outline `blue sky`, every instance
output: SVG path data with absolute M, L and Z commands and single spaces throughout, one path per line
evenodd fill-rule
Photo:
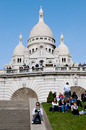
M 68 47 L 70 51 L 72 58 L 74 62 L 83 63 L 85 62 L 86 64 L 86 0 L 0 0 L 0 69 L 3 69 L 5 65 L 10 63 L 13 52 L 19 41 L 19 37 L 20 33 L 22 34 L 23 38 L 23 43 L 27 48 L 27 41 L 29 37 L 30 32 L 34 25 L 38 22 L 39 16 L 39 12 L 40 6 L 42 6 L 44 13 L 44 20 L 46 24 L 50 27 L 53 33 L 54 37 L 56 41 L 56 45 L 57 47 L 60 43 L 60 38 L 61 32 L 63 33 L 64 37 L 64 42 Z

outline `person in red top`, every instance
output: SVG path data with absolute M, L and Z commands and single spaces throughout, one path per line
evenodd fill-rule
M 59 93 L 59 98 L 64 96 L 62 94 L 62 93 Z
M 63 97 L 62 93 L 59 93 L 59 97 L 61 101 L 63 98 Z

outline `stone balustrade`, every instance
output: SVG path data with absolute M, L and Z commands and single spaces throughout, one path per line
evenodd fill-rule
M 52 66 L 49 66 L 45 67 L 37 67 L 31 68 L 33 67 L 29 68 L 17 69 L 6 69 L 0 70 L 0 75 L 3 74 L 17 73 L 30 73 L 43 72 L 86 72 L 86 67 L 65 67 L 67 66 L 62 67 L 58 67 L 54 66 L 56 67 Z

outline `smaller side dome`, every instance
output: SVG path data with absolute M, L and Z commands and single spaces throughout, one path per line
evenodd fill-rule
M 59 55 L 70 55 L 69 49 L 68 48 L 64 43 L 64 37 L 62 33 L 60 39 L 61 37 L 61 43 L 58 47 L 57 50 L 59 51 Z
M 22 35 L 20 33 L 19 39 L 19 43 L 16 47 L 13 53 L 13 55 L 24 55 L 25 47 L 22 43 Z

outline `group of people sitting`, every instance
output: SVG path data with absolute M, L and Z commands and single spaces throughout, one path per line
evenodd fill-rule
M 63 114 L 65 111 L 67 114 L 67 111 L 71 109 L 72 113 L 72 114 L 77 115 L 79 115 L 78 106 L 80 105 L 82 107 L 81 101 L 76 98 L 78 98 L 75 92 L 73 92 L 73 95 L 69 97 L 63 97 L 63 96 L 60 92 L 59 96 L 59 100 L 58 102 L 56 97 L 54 97 L 54 101 L 52 103 L 52 112 L 57 111 L 61 112 L 62 110 Z
M 80 116 L 78 108 L 78 106 L 82 107 L 81 101 L 79 100 L 77 95 L 76 92 L 73 92 L 72 96 L 71 94 L 70 87 L 68 82 L 67 82 L 64 88 L 64 97 L 63 94 L 60 93 L 58 97 L 57 98 L 56 93 L 57 92 L 53 93 L 53 97 L 54 99 L 52 103 L 52 112 L 57 111 L 61 112 L 62 111 L 63 113 L 67 113 L 68 110 L 71 110 L 72 114 L 74 114 L 76 117 L 76 115 Z M 33 109 L 32 116 L 33 114 L 32 125 L 33 123 L 38 124 L 42 124 L 43 122 L 43 117 L 42 119 L 43 113 L 43 111 L 41 107 L 40 108 L 40 103 L 38 102 L 36 102 L 36 107 Z M 86 112 L 86 95 L 84 95 L 84 100 L 85 102 L 84 109 Z M 85 93 L 83 94 L 86 94 L 86 90 Z M 50 110 L 51 112 L 51 109 Z
M 74 116 L 79 115 L 80 116 L 78 108 L 78 106 L 81 106 L 82 107 L 81 101 L 79 100 L 77 94 L 76 96 L 76 92 L 73 92 L 72 96 L 71 94 L 70 87 L 68 82 L 67 82 L 64 88 L 64 98 L 63 95 L 60 93 L 58 98 L 57 99 L 56 92 L 53 94 L 54 100 L 52 103 L 52 112 L 56 111 L 56 110 L 60 112 L 61 110 L 64 114 L 65 111 L 67 113 L 68 110 L 71 110 L 72 114 L 76 115 Z M 84 109 L 86 112 L 86 97 L 85 99 L 86 90 L 84 96 L 85 106 L 84 104 Z

